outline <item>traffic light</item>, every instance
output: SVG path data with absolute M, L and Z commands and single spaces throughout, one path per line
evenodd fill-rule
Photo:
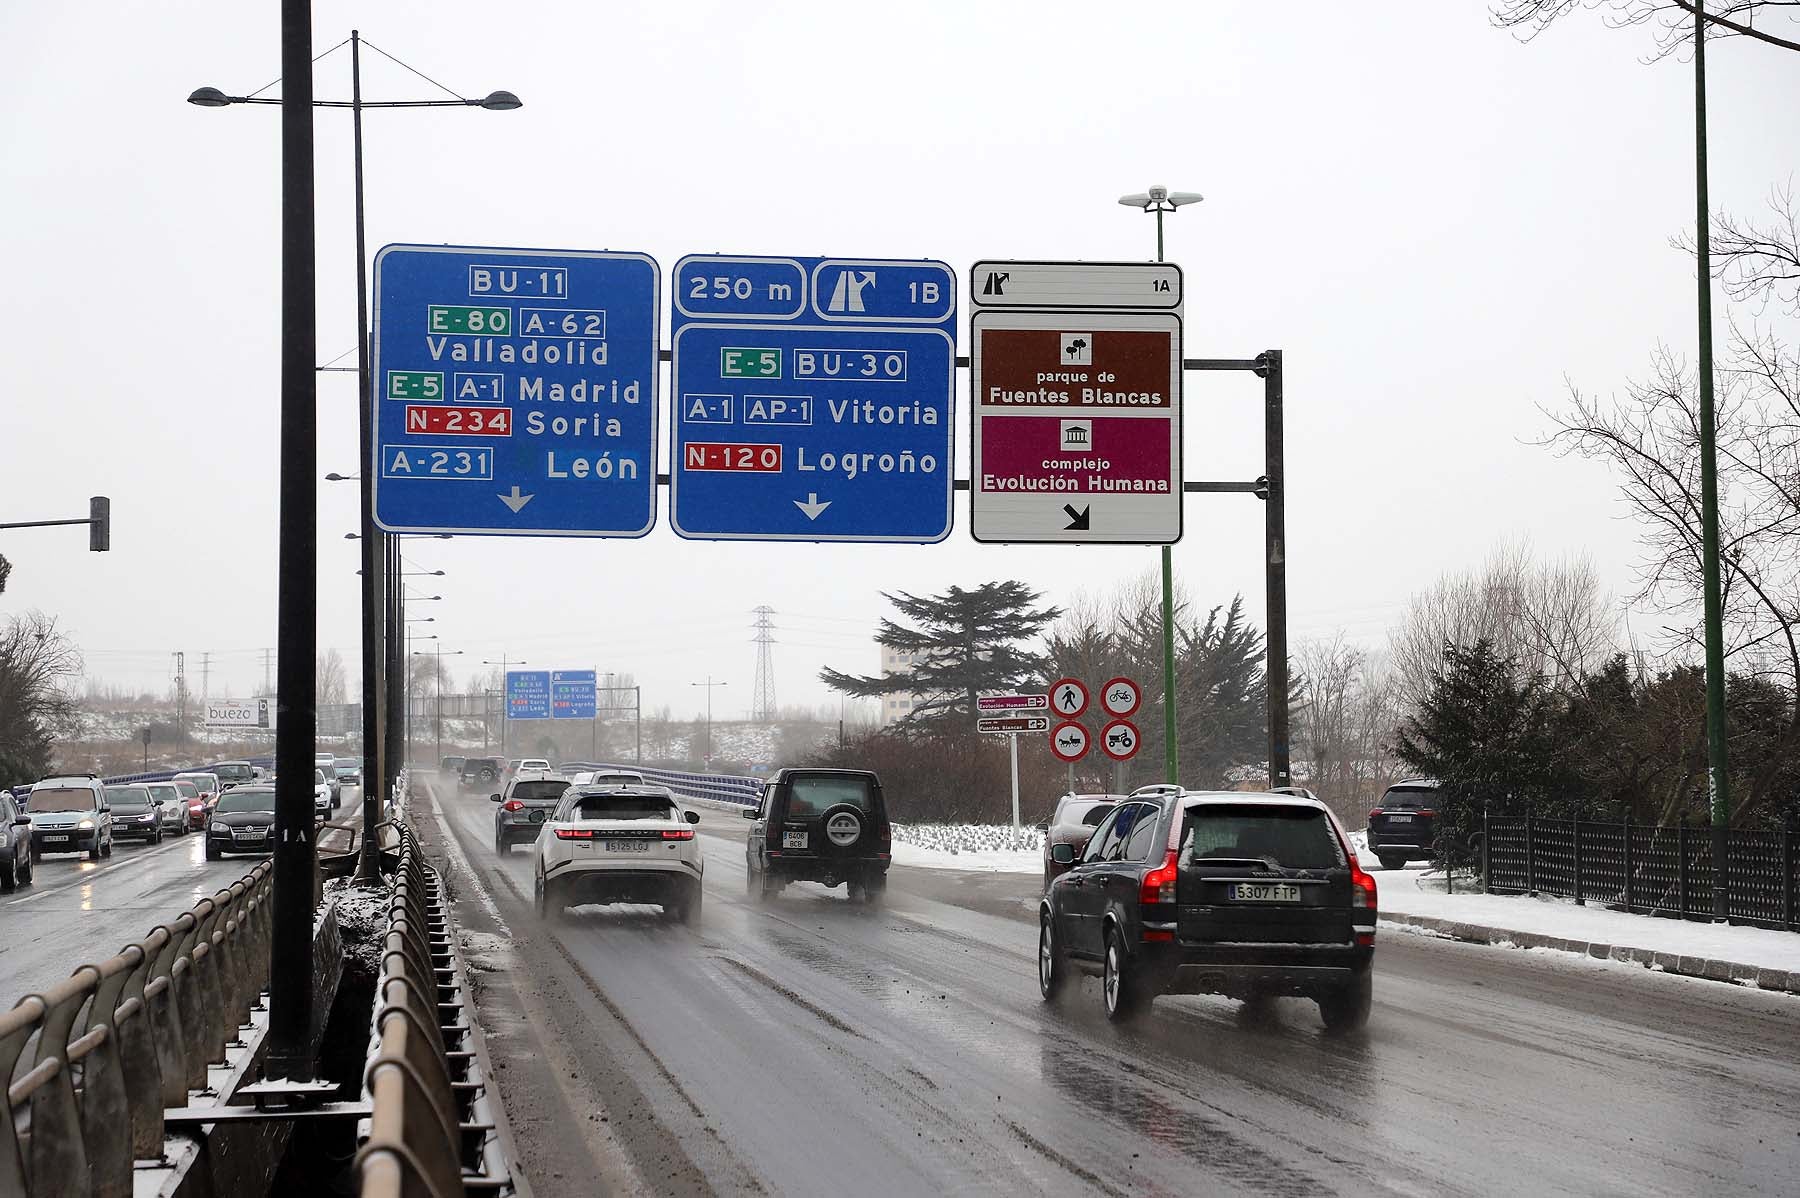
M 90 497 L 90 552 L 104 552 L 110 550 L 110 498 L 103 496 Z

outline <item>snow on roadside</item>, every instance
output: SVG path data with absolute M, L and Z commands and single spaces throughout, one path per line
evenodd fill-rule
M 1448 893 L 1444 876 L 1418 861 L 1396 871 L 1383 870 L 1367 849 L 1365 831 L 1350 834 L 1360 862 L 1376 878 L 1379 912 L 1436 918 L 1584 943 L 1599 943 L 1792 971 L 1800 970 L 1800 933 L 1661 918 L 1574 904 L 1571 899 L 1547 895 L 1527 896 Z
M 1042 871 L 1043 831 L 1033 828 L 1013 829 L 1004 825 L 896 824 L 893 828 L 893 862 L 898 865 L 920 868 L 1035 874 Z

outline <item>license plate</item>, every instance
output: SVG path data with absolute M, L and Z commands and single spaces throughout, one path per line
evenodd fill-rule
M 260 830 L 253 831 L 239 831 L 234 834 L 238 839 L 257 840 L 265 838 L 266 833 Z
M 1264 902 L 1298 902 L 1300 898 L 1300 888 L 1294 885 L 1237 884 L 1232 887 L 1232 899 L 1239 901 Z
M 46 835 L 41 838 L 47 843 L 61 843 L 66 842 L 71 839 L 69 835 Z
M 650 845 L 648 841 L 626 840 L 606 840 L 605 845 L 606 852 L 641 853 L 648 852 Z
M 804 831 L 786 831 L 783 837 L 783 848 L 806 849 L 809 845 L 809 834 Z
M 1408 823 L 1412 822 L 1414 817 L 1411 815 L 1391 814 L 1387 816 L 1389 823 Z

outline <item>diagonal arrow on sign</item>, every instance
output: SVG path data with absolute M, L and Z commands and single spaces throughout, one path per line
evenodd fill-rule
M 809 493 L 806 501 L 794 500 L 795 505 L 811 520 L 816 520 L 825 509 L 830 506 L 832 501 L 818 501 L 816 493 Z
M 1070 519 L 1070 523 L 1065 527 L 1065 531 L 1084 531 L 1089 530 L 1091 505 L 1084 505 L 1078 512 L 1072 504 L 1064 504 L 1063 509 Z
M 510 494 L 501 494 L 497 496 L 515 515 L 535 496 L 530 493 L 522 494 L 519 484 L 514 484 Z

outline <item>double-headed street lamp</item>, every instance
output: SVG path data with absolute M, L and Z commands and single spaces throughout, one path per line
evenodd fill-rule
M 308 108 L 348 108 L 352 111 L 357 309 L 359 450 L 364 469 L 359 478 L 362 574 L 362 737 L 366 756 L 363 813 L 363 841 L 357 880 L 370 885 L 380 882 L 377 835 L 380 795 L 392 795 L 399 767 L 381 748 L 380 702 L 382 681 L 377 666 L 383 655 L 377 632 L 377 612 L 384 605 L 377 572 L 381 550 L 373 518 L 372 467 L 374 463 L 373 429 L 374 409 L 370 371 L 362 117 L 366 108 L 476 107 L 492 111 L 511 111 L 523 105 L 511 91 L 496 90 L 479 99 L 464 97 L 428 79 L 454 99 L 364 102 L 360 78 L 361 33 L 353 29 L 349 38 L 352 66 L 352 95 L 350 101 L 313 99 L 310 72 L 298 87 Z M 242 104 L 280 105 L 283 101 L 256 95 L 231 95 L 215 87 L 203 86 L 191 92 L 187 101 L 202 108 L 220 108 Z M 312 221 L 309 144 L 304 219 L 309 229 Z M 423 78 L 427 77 L 372 44 L 370 48 Z M 365 784 L 370 772 L 378 778 L 379 789 Z M 390 645 L 387 656 L 390 669 L 398 649 Z M 283 58 L 290 63 L 302 57 L 296 52 Z M 386 743 L 393 745 L 393 730 L 389 728 Z M 309 114 L 306 133 L 310 144 L 311 126 Z M 389 636 L 396 636 L 399 630 L 390 624 Z
M 703 764 L 709 764 L 712 756 L 712 692 L 714 688 L 729 685 L 723 681 L 714 681 L 709 674 L 705 682 L 691 682 L 690 687 L 704 687 L 707 693 L 705 747 L 703 755 Z
M 434 729 L 437 745 L 436 757 L 441 763 L 442 757 L 442 696 L 443 676 L 442 657 L 447 654 L 442 648 L 441 639 L 434 647 L 435 661 L 433 683 L 433 690 L 435 699 L 434 712 Z M 463 655 L 463 650 L 447 651 L 450 656 Z M 415 653 L 415 656 L 427 656 L 423 653 Z
M 1162 580 L 1161 603 L 1164 688 L 1165 782 L 1179 783 L 1179 758 L 1176 709 L 1177 702 L 1174 636 L 1172 557 L 1171 547 L 1165 544 L 1161 549 L 1161 568 Z M 1119 204 L 1156 213 L 1156 262 L 1164 261 L 1164 214 L 1189 204 L 1200 202 L 1204 198 L 1197 193 L 1171 192 L 1165 187 L 1155 184 L 1147 192 L 1123 196 L 1118 199 Z

